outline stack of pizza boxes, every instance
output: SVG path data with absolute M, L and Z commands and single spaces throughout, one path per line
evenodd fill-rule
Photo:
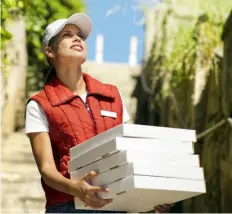
M 145 212 L 151 210 L 157 205 L 173 203 L 199 195 L 206 192 L 203 168 L 200 167 L 199 156 L 194 153 L 193 143 L 196 142 L 196 134 L 195 130 L 180 129 L 132 124 L 122 124 L 113 128 L 90 139 L 85 142 L 70 149 L 70 160 L 68 163 L 68 169 L 72 180 L 76 180 L 80 178 L 90 171 L 95 171 L 99 174 L 91 180 L 91 185 L 108 187 L 109 191 L 98 193 L 99 197 L 105 199 L 112 198 L 113 202 L 106 205 L 102 210 L 106 210 L 134 212 Z M 75 198 L 75 207 L 78 209 L 92 209 L 86 206 L 78 198 Z

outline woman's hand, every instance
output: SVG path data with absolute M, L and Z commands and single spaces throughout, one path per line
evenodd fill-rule
M 91 186 L 90 183 L 91 179 L 95 177 L 97 174 L 96 172 L 92 171 L 88 173 L 75 184 L 74 183 L 73 190 L 71 190 L 72 194 L 72 195 L 76 195 L 79 199 L 85 203 L 85 205 L 95 209 L 104 207 L 105 205 L 112 202 L 112 199 L 102 199 L 96 194 L 99 192 L 107 192 L 108 190 L 109 189 L 97 186 Z
M 169 213 L 171 208 L 173 205 L 174 204 L 162 204 L 164 205 L 159 205 L 154 207 L 154 212 L 157 213 Z

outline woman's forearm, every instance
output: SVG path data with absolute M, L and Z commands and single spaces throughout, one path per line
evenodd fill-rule
M 59 173 L 55 167 L 51 166 L 52 167 L 48 167 L 41 169 L 40 173 L 41 173 L 42 178 L 47 185 L 61 192 L 78 197 L 78 190 L 77 186 L 78 188 L 77 182 L 71 180 L 66 178 Z M 74 191 L 73 192 L 74 187 L 76 191 Z M 75 192 L 75 194 L 73 193 Z

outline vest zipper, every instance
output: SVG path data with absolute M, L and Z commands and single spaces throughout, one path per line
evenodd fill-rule
M 89 93 L 86 98 L 86 102 L 84 102 L 80 96 L 76 95 L 76 97 L 80 97 L 79 98 L 82 102 L 86 108 L 92 120 L 94 128 L 95 135 L 97 135 L 97 131 L 95 122 L 94 121 L 93 115 L 89 105 L 88 101 L 87 97 L 88 99 L 88 95 L 90 95 Z
M 95 124 L 93 116 L 92 111 L 90 108 L 90 106 L 87 99 L 89 97 L 86 97 L 86 103 L 83 102 L 92 120 L 94 128 L 95 135 L 97 135 L 97 133 L 96 124 Z

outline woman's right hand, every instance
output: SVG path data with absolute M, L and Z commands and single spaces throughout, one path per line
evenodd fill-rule
M 94 209 L 101 208 L 105 206 L 107 204 L 112 202 L 112 199 L 102 199 L 96 194 L 99 192 L 108 192 L 108 189 L 104 187 L 95 186 L 91 186 L 90 183 L 91 179 L 98 175 L 97 174 L 95 171 L 92 171 L 88 173 L 75 183 L 72 185 L 71 190 L 72 195 L 73 195 L 77 196 L 80 200 L 84 202 L 86 206 L 88 206 Z

